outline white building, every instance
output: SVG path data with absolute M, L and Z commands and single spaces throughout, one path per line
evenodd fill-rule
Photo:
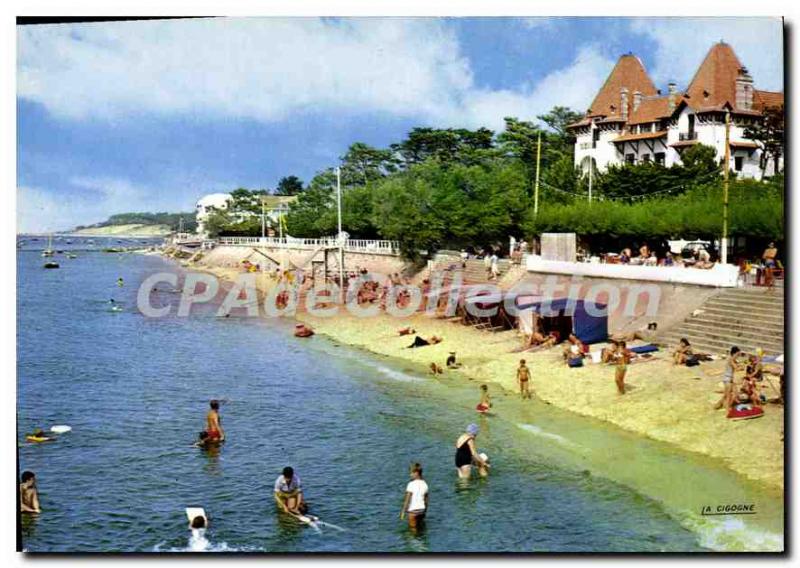
M 745 128 L 762 117 L 765 108 L 784 108 L 784 93 L 756 90 L 747 70 L 740 62 L 730 45 L 722 42 L 713 45 L 685 91 L 679 91 L 675 83 L 669 83 L 666 96 L 657 90 L 638 57 L 628 54 L 622 56 L 597 94 L 583 119 L 569 126 L 575 137 L 575 164 L 587 173 L 592 162 L 597 171 L 604 171 L 611 164 L 634 164 L 652 161 L 668 166 L 680 163 L 682 150 L 699 143 L 714 147 L 720 160 L 725 158 L 725 113 L 730 112 L 730 169 L 745 177 L 759 177 L 761 173 L 761 151 L 755 142 L 744 137 Z M 775 172 L 771 159 L 765 172 L 768 177 Z
M 217 210 L 227 210 L 232 200 L 231 195 L 226 193 L 216 193 L 207 195 L 201 198 L 196 204 L 197 234 L 205 236 L 207 233 L 205 223 L 212 211 Z

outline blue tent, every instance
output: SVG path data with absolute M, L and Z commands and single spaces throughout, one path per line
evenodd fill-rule
M 592 312 L 587 311 L 586 304 L 583 300 L 569 300 L 564 298 L 551 300 L 548 305 L 542 300 L 521 304 L 517 306 L 519 310 L 531 309 L 544 317 L 566 317 L 571 319 L 572 332 L 584 343 L 588 344 L 602 342 L 608 340 L 608 316 L 605 304 L 593 303 Z M 545 312 L 541 313 L 544 308 Z

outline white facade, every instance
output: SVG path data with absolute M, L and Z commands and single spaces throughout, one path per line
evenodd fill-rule
M 589 158 L 594 159 L 596 171 L 605 171 L 609 165 L 638 164 L 649 161 L 658 162 L 667 167 L 681 163 L 681 151 L 697 143 L 715 148 L 717 159 L 722 162 L 725 152 L 725 126 L 723 113 L 695 113 L 686 105 L 672 119 L 656 122 L 639 124 L 627 127 L 631 132 L 623 132 L 623 122 L 607 123 L 592 120 L 590 124 L 575 129 L 576 138 L 575 149 L 575 165 L 584 172 L 588 171 Z M 749 122 L 759 119 L 755 116 L 732 116 L 730 130 L 731 150 L 729 168 L 742 178 L 761 178 L 761 152 L 752 141 L 743 135 Z M 766 176 L 774 175 L 774 163 L 770 159 L 765 171 Z M 636 139 L 637 135 L 647 137 Z
M 205 223 L 208 217 L 213 210 L 227 210 L 232 199 L 231 195 L 226 193 L 216 193 L 207 195 L 201 198 L 196 204 L 197 233 L 205 237 L 207 234 Z

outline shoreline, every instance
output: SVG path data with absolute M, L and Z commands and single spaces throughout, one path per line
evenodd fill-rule
M 723 360 L 704 363 L 698 367 L 673 366 L 668 351 L 660 351 L 654 360 L 630 365 L 625 380 L 628 391 L 624 396 L 616 393 L 613 366 L 590 364 L 573 370 L 562 363 L 560 346 L 549 350 L 523 353 L 511 352 L 523 341 L 516 331 L 488 332 L 418 313 L 401 319 L 385 314 L 360 319 L 345 311 L 333 317 L 320 317 L 298 310 L 293 319 L 309 324 L 316 332 L 342 344 L 412 364 L 422 369 L 435 362 L 444 368 L 449 351 L 455 351 L 462 368 L 443 371 L 497 386 L 508 392 L 518 393 L 515 374 L 519 359 L 525 358 L 532 375 L 531 389 L 535 397 L 560 409 L 606 422 L 629 432 L 718 460 L 727 468 L 784 495 L 784 442 L 780 440 L 784 422 L 784 405 L 765 404 L 765 415 L 759 419 L 737 422 L 727 420 L 722 412 L 711 408 L 721 395 Z M 227 288 L 240 273 L 239 269 L 177 261 L 185 269 L 207 272 L 221 279 L 222 288 Z M 422 336 L 438 335 L 445 340 L 440 344 L 406 350 L 414 335 L 398 336 L 397 329 L 412 326 Z M 259 278 L 257 287 L 261 302 L 269 282 Z M 592 351 L 598 351 L 604 344 L 592 345 Z
M 312 317 L 308 314 L 298 314 L 297 319 L 311 325 L 316 332 L 343 344 L 425 367 L 434 361 L 443 367 L 449 351 L 456 351 L 461 368 L 443 371 L 498 386 L 507 392 L 518 392 L 514 374 L 520 358 L 525 358 L 531 371 L 533 396 L 560 409 L 603 421 L 630 432 L 719 460 L 729 469 L 773 490 L 784 491 L 783 443 L 780 439 L 784 409 L 782 405 L 766 404 L 764 417 L 752 421 L 734 422 L 726 419 L 723 412 L 711 409 L 721 395 L 721 383 L 718 376 L 707 374 L 723 369 L 724 361 L 702 363 L 701 368 L 673 367 L 670 359 L 631 364 L 626 378 L 627 394 L 618 396 L 614 383 L 614 366 L 590 365 L 573 370 L 562 363 L 560 348 L 532 353 L 509 352 L 521 342 L 514 331 L 494 333 L 479 330 L 423 315 L 416 315 L 403 319 L 384 315 L 368 318 L 341 315 L 331 318 Z M 440 344 L 414 349 L 405 349 L 414 336 L 398 336 L 396 329 L 413 326 L 423 336 L 438 335 L 445 339 Z M 743 443 L 742 435 L 747 435 L 748 444 Z

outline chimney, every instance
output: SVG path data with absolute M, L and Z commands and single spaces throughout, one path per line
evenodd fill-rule
M 638 90 L 633 93 L 633 112 L 636 112 L 638 109 L 642 100 L 642 93 Z
M 627 122 L 628 116 L 628 88 L 622 87 L 620 91 L 620 100 L 621 118 Z
M 675 82 L 671 81 L 668 85 L 668 105 L 670 112 L 674 110 L 676 106 L 677 92 L 677 86 Z
M 744 110 L 751 110 L 753 101 L 753 79 L 749 74 L 747 69 L 743 67 L 739 70 L 736 82 L 735 107 Z

